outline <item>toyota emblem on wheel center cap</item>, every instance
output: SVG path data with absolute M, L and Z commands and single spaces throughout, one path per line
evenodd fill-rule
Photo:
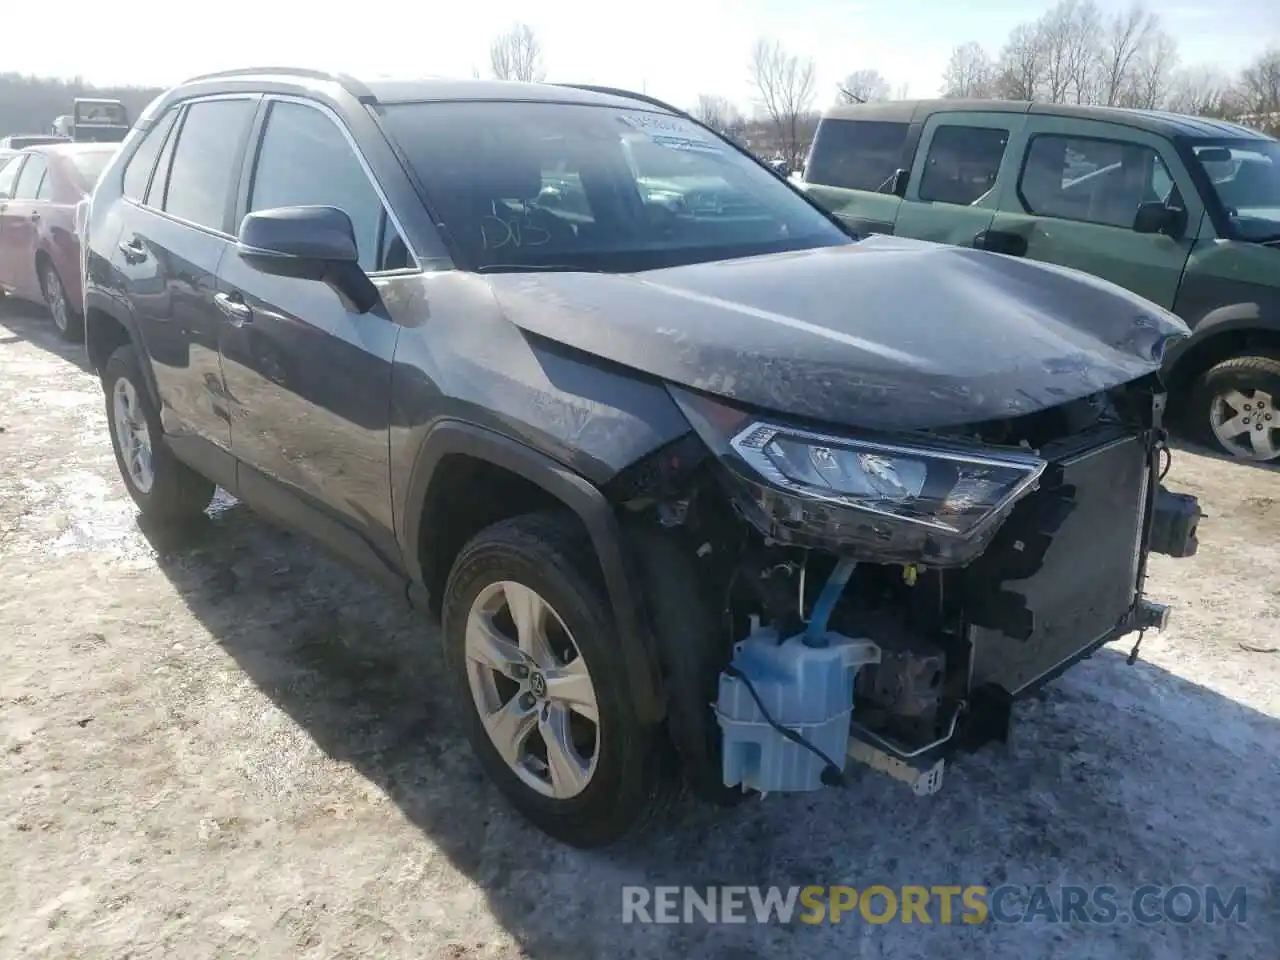
M 545 698 L 547 691 L 546 681 L 542 673 L 537 672 L 533 672 L 530 678 L 530 688 L 532 693 L 539 698 Z

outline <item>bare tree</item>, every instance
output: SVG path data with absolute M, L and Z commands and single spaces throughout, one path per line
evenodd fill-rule
M 1125 88 L 1129 85 L 1132 71 L 1137 61 L 1148 47 L 1159 27 L 1159 19 L 1140 4 L 1136 4 L 1127 11 L 1116 13 L 1106 24 L 1099 50 L 1100 100 L 1107 105 L 1117 105 Z
M 527 24 L 517 23 L 507 31 L 495 37 L 490 46 L 490 63 L 493 74 L 497 79 L 531 82 L 542 82 L 546 75 L 543 64 L 541 46 L 533 30 Z
M 1006 99 L 1025 100 L 1035 100 L 1040 98 L 1044 88 L 1047 65 L 1046 42 L 1039 22 L 1019 25 L 1012 31 L 1001 52 L 996 86 L 998 96 Z
M 1215 68 L 1203 66 L 1176 71 L 1170 78 L 1169 88 L 1164 107 L 1174 112 L 1200 116 L 1217 117 L 1225 116 L 1228 111 L 1232 93 L 1231 82 L 1228 77 Z
M 1140 55 L 1135 61 L 1130 79 L 1118 100 L 1119 105 L 1144 109 L 1158 109 L 1167 101 L 1175 71 L 1178 65 L 1177 41 L 1162 31 L 1156 31 Z
M 949 98 L 985 98 L 993 96 L 996 76 L 996 69 L 985 49 L 978 43 L 973 41 L 954 47 L 943 75 L 942 96 Z
M 1095 99 L 1096 66 L 1099 60 L 1100 14 L 1093 0 L 1062 0 L 1045 13 L 1037 23 L 1036 29 L 1043 45 L 1044 79 L 1048 100 L 1057 103 L 1086 103 Z
M 1266 51 L 1242 71 L 1238 88 L 1238 94 L 1241 106 L 1246 113 L 1267 118 L 1272 114 L 1280 112 L 1280 47 L 1275 47 Z
M 890 98 L 890 84 L 876 69 L 860 69 L 847 75 L 838 87 L 838 103 L 862 103 L 884 101 Z
M 718 131 L 727 126 L 732 113 L 736 112 L 734 107 L 725 97 L 716 95 L 699 94 L 691 112 L 694 117 L 702 123 Z
M 754 46 L 749 65 L 751 81 L 757 92 L 760 105 L 774 126 L 785 158 L 793 166 L 799 164 L 803 150 L 803 121 L 807 114 L 815 92 L 815 64 L 811 58 L 803 58 L 787 52 L 778 42 L 761 39 Z

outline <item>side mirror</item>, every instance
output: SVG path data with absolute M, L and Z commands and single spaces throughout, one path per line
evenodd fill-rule
M 1153 201 L 1140 204 L 1134 219 L 1133 230 L 1140 234 L 1155 234 L 1162 233 L 1175 238 L 1180 237 L 1185 230 L 1186 214 L 1184 210 L 1167 207 L 1163 201 Z
M 909 179 L 909 170 L 900 168 L 895 171 L 892 179 L 890 191 L 893 195 L 904 199 L 907 188 Z
M 267 275 L 323 282 L 332 288 L 358 313 L 366 313 L 377 304 L 379 297 L 376 287 L 360 267 L 358 247 L 350 217 L 339 208 L 324 206 L 298 206 L 263 210 L 248 214 L 241 223 L 236 247 L 238 255 L 252 268 Z

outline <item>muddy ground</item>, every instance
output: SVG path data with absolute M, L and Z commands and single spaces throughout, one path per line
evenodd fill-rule
M 1124 649 L 1106 649 L 1022 706 L 1015 740 L 952 767 L 943 794 L 926 801 L 869 772 L 844 790 L 755 801 L 726 816 L 683 804 L 649 843 L 590 855 L 560 848 L 515 819 L 481 775 L 445 699 L 433 629 L 401 612 L 379 589 L 236 505 L 223 505 L 194 542 L 168 543 L 142 535 L 111 458 L 99 388 L 39 310 L 0 304 L 0 911 L 0 957 L 271 957 L 590 958 L 922 957 L 1260 958 L 1280 957 L 1280 561 L 1280 473 L 1179 453 L 1171 485 L 1200 495 L 1210 516 L 1195 560 L 1154 560 L 1151 594 L 1177 605 L 1171 631 L 1147 637 L 1140 664 L 1125 666 Z M 1245 924 L 874 926 L 855 919 L 837 926 L 622 926 L 623 884 L 882 884 L 1174 884 L 1248 886 Z

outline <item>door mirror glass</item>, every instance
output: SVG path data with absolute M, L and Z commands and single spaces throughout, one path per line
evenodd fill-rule
M 324 282 L 346 299 L 357 312 L 367 312 L 377 303 L 378 294 L 375 286 L 359 265 L 359 252 L 351 219 L 342 210 L 327 206 L 298 206 L 263 210 L 248 214 L 242 222 L 237 242 L 237 254 L 253 269 L 268 275 Z
M 1134 231 L 1140 234 L 1154 234 L 1163 233 L 1173 237 L 1180 237 L 1185 229 L 1185 211 L 1169 207 L 1163 202 L 1142 202 L 1138 207 L 1133 226 Z

